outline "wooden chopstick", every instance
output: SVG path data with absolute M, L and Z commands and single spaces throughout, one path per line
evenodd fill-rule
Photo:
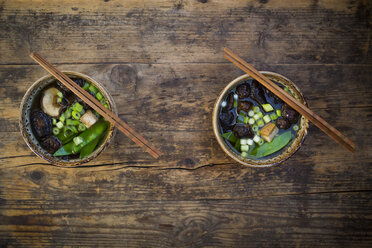
M 111 111 L 105 108 L 100 102 L 87 92 L 78 85 L 67 76 L 51 64 L 40 55 L 37 53 L 31 53 L 30 56 L 33 59 L 58 80 L 62 83 L 91 107 L 95 110 L 107 120 L 115 126 L 122 132 L 138 145 L 155 158 L 158 158 L 162 153 L 155 147 L 143 137 L 132 129 L 128 124 L 123 121 L 118 117 Z
M 336 129 L 319 116 L 312 111 L 304 105 L 288 94 L 280 87 L 274 83 L 238 56 L 233 53 L 230 49 L 224 47 L 225 54 L 224 56 L 239 68 L 241 69 L 251 76 L 263 85 L 281 99 L 302 115 L 308 119 L 319 128 L 328 135 L 351 152 L 355 152 L 356 145 L 349 139 Z

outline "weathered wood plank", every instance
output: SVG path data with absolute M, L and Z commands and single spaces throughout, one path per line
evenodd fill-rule
M 372 61 L 371 50 L 372 2 L 363 0 L 357 1 L 289 1 L 249 0 L 245 1 L 202 0 L 122 1 L 113 0 L 81 2 L 69 0 L 61 2 L 0 1 L 0 247 L 91 247 L 370 247 L 372 243 L 371 160 L 372 99 L 371 70 Z M 349 154 L 312 125 L 303 147 L 288 161 L 275 168 L 251 169 L 235 163 L 222 152 L 214 138 L 211 126 L 211 113 L 215 99 L 225 84 L 243 73 L 223 59 L 222 48 L 228 46 L 259 69 L 278 72 L 293 80 L 304 93 L 310 107 L 357 143 L 359 148 L 354 155 Z M 75 168 L 54 167 L 37 158 L 27 147 L 18 130 L 19 103 L 27 88 L 46 72 L 27 57 L 31 51 L 38 51 L 61 69 L 83 72 L 103 83 L 114 96 L 121 117 L 159 147 L 166 154 L 158 160 L 153 159 L 121 134 L 117 134 L 111 146 L 97 159 L 86 166 Z
M 0 45 L 2 49 L 0 64 L 19 64 L 32 63 L 27 56 L 31 51 L 37 51 L 59 63 L 84 63 L 101 62 L 116 63 L 121 62 L 144 63 L 224 62 L 222 55 L 222 47 L 227 46 L 249 60 L 270 63 L 347 63 L 352 64 L 371 63 L 372 59 L 370 46 L 371 32 L 371 18 L 372 6 L 370 1 L 351 2 L 346 0 L 340 1 L 236 1 L 232 3 L 224 1 L 147 1 L 143 2 L 131 1 L 125 2 L 109 1 L 105 2 L 96 0 L 85 4 L 68 1 L 64 4 L 44 0 L 42 5 L 25 1 L 3 1 L 1 5 L 0 18 Z
M 148 247 L 271 247 L 275 246 L 292 247 L 317 247 L 321 246 L 344 247 L 369 247 L 371 240 L 372 213 L 370 207 L 370 192 L 352 194 L 348 193 L 332 193 L 301 195 L 283 195 L 237 200 L 196 201 L 191 199 L 187 201 L 137 201 L 133 200 L 121 201 L 115 197 L 104 202 L 99 198 L 95 200 L 87 200 L 82 196 L 64 201 L 55 200 L 45 203 L 32 201 L 19 203 L 12 201 L 2 203 L 8 210 L 4 211 L 0 225 L 1 245 L 34 247 L 55 246 L 73 246 Z M 34 208 L 30 209 L 31 204 Z

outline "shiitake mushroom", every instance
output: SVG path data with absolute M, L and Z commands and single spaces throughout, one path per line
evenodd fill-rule
M 233 129 L 234 135 L 238 138 L 253 138 L 254 134 L 254 133 L 251 128 L 250 125 L 246 124 L 236 124 Z
M 282 107 L 282 116 L 288 119 L 289 122 L 293 124 L 297 123 L 299 115 L 300 114 L 288 105 L 289 104 L 284 103 Z
M 50 153 L 52 154 L 56 152 L 62 145 L 62 142 L 55 136 L 53 134 L 42 139 L 40 143 L 41 146 Z
M 254 80 L 252 80 L 251 87 L 251 98 L 258 102 L 258 103 L 262 105 L 267 103 L 267 99 L 266 99 L 263 87 L 258 81 Z
M 52 134 L 52 130 L 53 126 L 52 125 L 52 121 L 50 117 L 40 109 L 38 109 L 31 112 L 30 117 L 31 127 L 37 139 L 40 140 L 43 138 Z
M 235 123 L 235 118 L 234 114 L 230 111 L 228 112 L 221 112 L 221 114 L 219 116 L 220 121 L 222 128 L 226 130 L 231 128 Z
M 43 91 L 42 94 L 40 101 L 41 101 L 40 104 L 42 109 L 45 113 L 51 117 L 59 117 L 59 116 L 62 112 L 65 106 L 56 102 L 58 97 L 57 93 L 61 91 L 55 87 L 51 87 Z
M 236 91 L 237 95 L 238 93 L 239 98 L 245 98 L 249 97 L 250 93 L 251 93 L 251 89 L 248 83 L 244 83 L 237 86 Z
M 231 111 L 229 110 L 233 109 L 234 105 L 234 93 L 232 92 L 227 96 L 226 101 L 226 105 L 223 109 L 224 112 Z
M 277 126 L 281 129 L 286 129 L 290 128 L 291 124 L 287 118 L 285 117 L 279 117 L 276 121 Z
M 251 110 L 254 104 L 252 102 L 248 101 L 239 101 L 238 104 L 238 113 L 242 110 L 246 112 L 247 113 Z

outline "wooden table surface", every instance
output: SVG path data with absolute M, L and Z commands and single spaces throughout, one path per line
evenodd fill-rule
M 371 46 L 372 24 L 372 1 L 343 1 L 289 1 L 262 0 L 256 1 L 195 0 L 129 1 L 102 0 L 98 1 L 49 1 L 2 0 L 0 7 L 0 246 L 5 247 L 58 247 L 62 246 L 137 247 L 372 247 L 372 241 L 372 117 L 372 51 Z M 223 57 L 223 47 L 228 47 L 260 70 L 277 72 L 293 80 L 303 92 L 311 109 L 357 143 L 357 151 L 353 155 L 312 125 L 301 149 L 290 159 L 277 167 L 257 169 L 239 165 L 222 152 L 213 134 L 211 123 L 212 108 L 219 93 L 227 83 L 243 73 Z M 82 72 L 103 83 L 113 95 L 121 117 L 163 151 L 164 155 L 156 161 L 121 133 L 117 133 L 110 147 L 93 162 L 81 167 L 65 168 L 54 166 L 37 157 L 25 144 L 18 127 L 20 101 L 29 86 L 47 73 L 27 56 L 33 51 L 37 51 L 61 69 Z

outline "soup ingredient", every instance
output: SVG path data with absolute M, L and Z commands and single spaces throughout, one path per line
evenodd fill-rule
M 61 121 L 60 121 L 56 123 L 57 128 L 61 129 L 64 125 Z
M 276 111 L 276 115 L 279 117 L 283 116 L 282 115 L 282 113 L 280 109 L 277 109 Z
M 238 112 L 242 111 L 242 110 L 246 112 L 247 114 L 250 111 L 253 106 L 253 103 L 249 101 L 239 101 L 238 104 Z
M 82 133 L 78 136 L 74 137 L 74 141 L 72 141 L 66 144 L 57 150 L 54 154 L 54 156 L 62 156 L 74 154 L 78 154 L 83 148 L 95 139 L 102 135 L 109 125 L 107 121 L 103 119 L 101 119 L 91 127 Z M 74 142 L 75 140 L 79 140 L 79 142 Z M 78 143 L 78 145 L 75 144 Z
M 260 107 L 258 106 L 254 106 L 253 109 L 254 113 L 256 113 L 260 112 Z
M 263 120 L 266 122 L 264 123 L 268 123 L 272 120 L 271 119 L 269 115 L 265 115 L 263 118 Z
M 81 159 L 86 157 L 90 155 L 94 150 L 98 143 L 100 139 L 101 135 L 95 139 L 90 143 L 84 147 L 82 149 L 80 152 L 80 156 L 79 156 Z
M 228 111 L 232 109 L 234 106 L 234 94 L 232 91 L 228 96 L 226 102 L 227 104 L 225 108 L 224 107 L 224 111 Z
M 81 78 L 73 78 L 72 80 L 81 87 L 83 87 L 85 83 L 85 80 Z
M 256 148 L 252 150 L 251 155 L 252 155 L 258 158 L 266 156 L 278 151 L 284 147 L 289 143 L 292 138 L 292 134 L 291 131 L 286 131 L 288 132 L 283 133 L 276 137 L 274 139 L 272 142 L 263 144 L 262 146 L 256 147 Z
M 294 131 L 298 131 L 299 130 L 299 126 L 298 125 L 294 125 L 293 128 Z
M 262 119 L 258 119 L 260 120 L 257 120 L 257 126 L 259 127 L 263 127 L 265 124 L 263 120 Z
M 237 95 L 238 93 L 239 98 L 245 98 L 249 97 L 249 96 L 251 92 L 251 91 L 250 87 L 248 83 L 244 83 L 237 86 L 236 91 Z
M 75 154 L 79 153 L 82 148 L 97 138 L 105 131 L 108 126 L 108 122 L 106 120 L 102 119 L 101 120 L 97 122 L 88 129 L 78 136 L 76 136 L 82 140 L 79 144 L 80 145 L 73 146 L 72 150 L 74 154 Z M 74 140 L 76 138 L 75 136 Z
M 31 125 L 33 132 L 38 140 L 52 134 L 52 127 L 53 127 L 51 118 L 41 110 L 39 109 L 32 112 L 31 113 L 30 117 Z
M 56 127 L 55 126 L 52 130 L 52 131 L 54 135 L 58 135 L 60 133 L 60 129 Z
M 52 117 L 59 117 L 64 107 L 63 108 L 64 105 L 57 103 L 58 93 L 60 92 L 57 88 L 53 87 L 51 87 L 44 91 L 41 97 L 41 107 L 44 112 L 48 115 Z
M 277 126 L 281 129 L 286 129 L 290 128 L 291 124 L 288 120 L 287 118 L 283 117 L 279 117 L 276 121 Z
M 235 121 L 234 119 L 235 119 L 234 115 L 231 111 L 229 112 L 222 112 L 219 117 L 221 122 L 221 126 L 225 129 L 228 129 L 234 125 Z
M 274 103 L 277 104 L 280 102 L 282 102 L 282 100 L 280 99 L 274 94 L 269 90 L 266 88 L 265 87 L 265 92 L 267 95 L 268 96 L 272 98 L 273 98 Z
M 54 156 L 62 156 L 71 155 L 72 153 L 72 147 L 75 145 L 73 144 L 75 143 L 71 142 L 69 143 L 68 143 L 64 145 L 56 151 L 53 155 Z
M 259 142 L 261 138 L 259 137 L 261 136 L 255 135 L 253 139 L 254 142 L 257 143 Z
M 228 132 L 226 133 L 225 133 L 221 136 L 223 137 L 229 141 L 233 143 L 234 143 L 238 140 L 237 139 L 233 133 L 234 132 Z
M 277 119 L 278 117 L 275 113 L 271 113 L 270 116 L 271 120 L 273 120 L 273 121 Z
M 268 142 L 271 142 L 275 136 L 279 131 L 278 127 L 273 123 L 268 123 L 260 130 L 260 134 L 262 138 Z
M 78 127 L 78 131 L 82 132 L 86 130 L 87 128 L 86 127 L 83 123 L 79 123 Z
M 287 104 L 285 102 L 282 107 L 282 113 L 283 117 L 286 117 L 289 121 L 289 122 L 293 124 L 297 123 L 299 115 L 299 113 L 297 112 Z
M 98 91 L 98 89 L 92 84 L 91 84 L 88 89 L 90 92 L 91 93 L 95 96 Z
M 250 126 L 246 124 L 236 124 L 233 129 L 234 135 L 238 138 L 250 138 L 254 136 L 254 135 L 253 131 L 252 131 Z
M 269 104 L 263 104 L 262 106 L 265 112 L 270 112 L 274 110 L 274 109 L 271 104 L 267 103 Z
M 78 112 L 74 110 L 72 112 L 72 117 L 77 120 L 79 120 L 81 118 L 81 114 Z
M 62 145 L 61 141 L 55 136 L 53 135 L 51 135 L 47 137 L 42 139 L 42 141 L 40 143 L 41 146 L 50 153 L 52 154 L 56 152 Z
M 103 95 L 99 92 L 97 92 L 96 95 L 96 99 L 100 101 L 103 99 Z
M 251 98 L 252 98 L 260 104 L 266 104 L 267 102 L 264 92 L 263 87 L 258 81 L 254 80 L 252 80 L 251 87 Z
M 243 152 L 248 152 L 249 150 L 249 146 L 247 145 L 241 145 L 240 151 L 241 150 Z

